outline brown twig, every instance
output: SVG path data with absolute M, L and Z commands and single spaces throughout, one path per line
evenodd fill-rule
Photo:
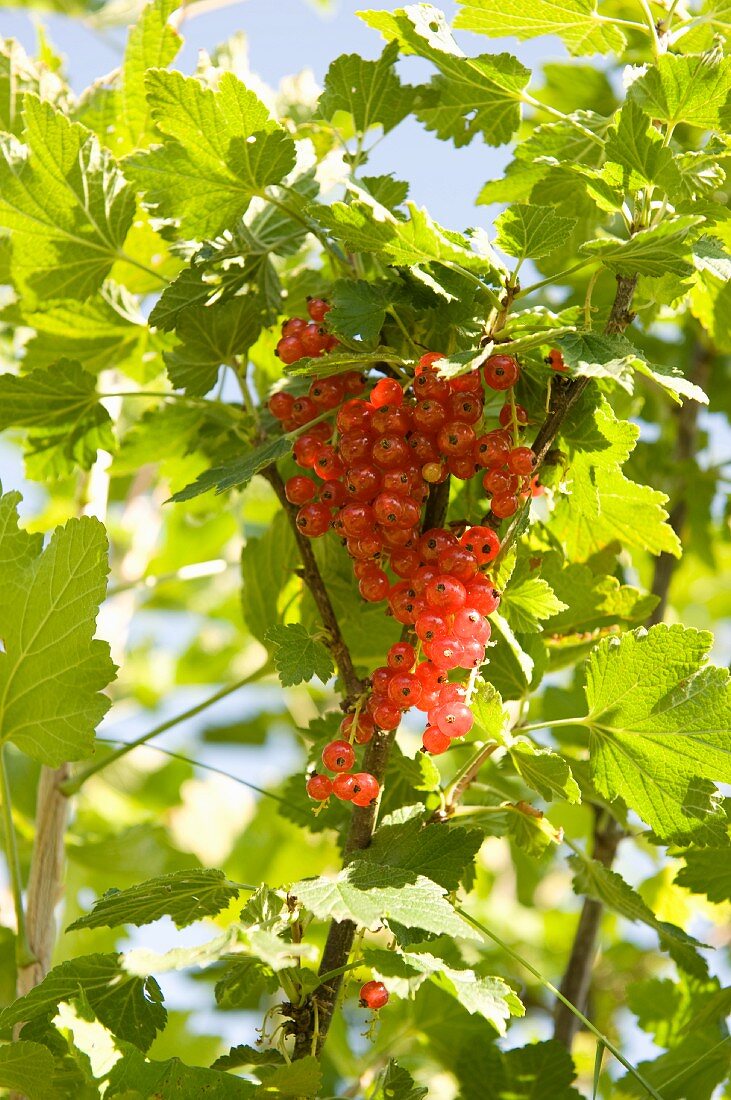
M 316 996 L 318 1009 L 316 1049 L 318 1054 L 325 1042 L 334 1011 L 343 975 L 337 975 L 321 986 L 309 999 L 305 1010 L 301 1015 L 302 1025 L 296 1032 L 294 1054 L 296 1060 L 312 1053 L 315 1023 L 314 1013 L 308 1007 Z M 331 922 L 319 969 L 320 975 L 339 969 L 347 963 L 355 936 L 356 924 L 349 920 Z M 344 847 L 345 857 L 368 846 L 374 833 L 378 805 L 354 809 Z M 377 731 L 366 748 L 363 760 L 363 770 L 371 773 L 383 784 L 390 751 L 395 739 L 395 731 Z M 432 487 L 427 501 L 422 528 L 426 530 L 445 523 L 449 498 L 449 477 L 443 483 Z
M 571 953 L 560 988 L 562 995 L 581 1012 L 586 1012 L 597 942 L 603 910 L 602 903 L 592 898 L 585 898 L 573 942 Z M 607 868 L 612 865 L 619 844 L 624 835 L 623 828 L 604 810 L 594 806 L 595 820 L 593 836 L 594 840 L 593 858 Z M 554 1013 L 554 1037 L 570 1050 L 581 1021 L 562 1001 L 557 1001 Z
M 297 508 L 287 500 L 284 483 L 276 466 L 272 465 L 260 472 L 271 485 L 281 504 L 290 523 L 303 565 L 303 579 L 315 603 L 328 636 L 327 642 L 346 692 L 346 705 L 355 701 L 364 689 L 364 682 L 358 677 L 347 645 L 343 637 L 325 584 L 322 577 L 310 540 L 300 532 L 296 522 Z

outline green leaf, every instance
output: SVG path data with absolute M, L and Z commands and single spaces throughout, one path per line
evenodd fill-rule
M 96 373 L 107 368 L 119 369 L 130 377 L 144 381 L 160 372 L 159 359 L 156 353 L 160 341 L 151 335 L 135 299 L 122 288 L 108 280 L 99 293 L 81 303 L 73 300 L 61 301 L 50 306 L 44 302 L 38 310 L 24 309 L 23 320 L 35 330 L 26 347 L 24 370 L 51 366 L 61 358 L 77 360 L 89 371 Z
M 63 1001 L 74 1000 L 81 995 L 85 998 L 98 1020 L 117 1036 L 134 1044 L 145 1051 L 165 1024 L 167 1017 L 159 987 L 152 976 L 144 979 L 126 974 L 120 965 L 120 955 L 111 953 L 82 956 L 57 965 L 28 993 L 0 1011 L 0 1028 L 5 1029 L 44 1017 Z
M 625 37 L 611 18 L 598 16 L 594 0 L 531 0 L 530 4 L 524 4 L 517 0 L 459 0 L 460 8 L 455 19 L 455 27 L 494 37 L 504 37 L 507 28 L 519 41 L 545 35 L 554 35 L 560 38 L 573 55 L 590 56 L 596 53 L 621 53 L 625 45 Z
M 30 301 L 66 298 L 84 299 L 98 289 L 118 258 L 133 218 L 135 204 L 132 189 L 125 183 L 112 158 L 89 131 L 31 95 L 24 96 L 25 148 L 11 138 L 0 139 L 0 226 L 12 232 L 12 274 L 19 288 L 29 295 Z
M 319 110 L 323 117 L 337 124 L 337 112 L 343 112 L 350 116 L 356 132 L 364 135 L 372 126 L 380 125 L 385 133 L 394 128 L 412 110 L 413 90 L 402 85 L 393 67 L 398 55 L 398 47 L 391 43 L 384 50 L 380 58 L 376 62 L 365 60 L 357 54 L 342 55 L 332 62 L 325 77 L 324 90 L 319 102 Z
M 616 123 L 609 132 L 605 148 L 607 161 L 622 168 L 622 185 L 624 192 L 634 192 L 651 185 L 659 185 L 668 194 L 676 195 L 681 183 L 679 171 L 675 164 L 672 150 L 665 145 L 662 136 L 652 124 L 635 100 L 631 99 L 626 102 L 618 113 Z
M 476 690 L 472 698 L 471 707 L 475 721 L 483 736 L 504 743 L 506 727 L 509 720 L 508 714 L 504 707 L 500 694 L 491 683 L 478 679 L 476 683 Z
M 21 1094 L 29 1100 L 45 1100 L 56 1095 L 52 1081 L 55 1070 L 54 1058 L 50 1050 L 36 1042 L 16 1041 L 11 1044 L 0 1046 L 0 1086 Z
M 328 315 L 328 328 L 338 335 L 347 339 L 361 341 L 367 345 L 376 345 L 385 320 L 388 297 L 386 288 L 360 280 L 340 280 L 334 284 L 330 296 L 332 307 Z
M 470 867 L 483 841 L 482 833 L 474 829 L 425 823 L 423 812 L 402 820 L 406 811 L 400 810 L 384 819 L 368 848 L 361 858 L 364 862 L 421 873 L 448 891 L 457 890 L 466 869 Z
M 633 586 L 623 584 L 614 576 L 602 574 L 597 575 L 586 565 L 574 562 L 560 567 L 559 555 L 544 558 L 542 572 L 547 578 L 557 596 L 566 605 L 564 610 L 551 617 L 544 625 L 545 632 L 562 635 L 581 634 L 617 624 L 638 625 L 646 620 L 657 602 L 657 597 L 651 594 L 645 594 Z
M 424 1100 L 428 1093 L 428 1088 L 417 1086 L 409 1073 L 394 1061 L 390 1060 L 372 1092 L 368 1094 L 368 1100 Z
M 230 925 L 227 929 L 205 943 L 189 947 L 177 947 L 161 953 L 144 947 L 136 948 L 121 955 L 121 964 L 126 973 L 141 977 L 153 972 L 159 974 L 188 969 L 195 967 L 202 969 L 220 961 L 238 946 L 239 935 L 237 925 Z
M 114 441 L 109 414 L 98 401 L 94 376 L 84 371 L 79 363 L 68 360 L 59 360 L 52 369 L 38 369 L 21 376 L 0 374 L 0 431 L 13 427 L 30 429 L 35 450 L 56 448 L 72 466 L 77 463 L 84 469 L 89 469 L 95 460 L 99 449 L 114 450 Z
M 143 1100 L 152 1096 L 159 1100 L 199 1100 L 203 1096 L 208 1100 L 250 1100 L 259 1094 L 257 1086 L 249 1081 L 211 1069 L 186 1065 L 177 1058 L 164 1061 L 148 1061 L 139 1052 L 131 1051 L 115 1064 L 109 1075 L 109 1084 L 104 1096 L 111 1097 L 119 1096 L 121 1100 Z
M 238 885 L 227 880 L 222 871 L 213 869 L 181 870 L 180 871 L 150 879 L 125 890 L 109 890 L 95 902 L 92 910 L 69 926 L 68 931 L 84 928 L 105 927 L 117 927 L 124 924 L 143 925 L 167 916 L 171 917 L 179 929 L 206 916 L 211 916 L 226 908 L 230 901 L 240 893 Z
M 280 622 L 287 602 L 286 591 L 293 576 L 295 567 L 301 562 L 287 515 L 280 509 L 262 536 L 255 539 L 247 539 L 241 555 L 241 569 L 242 577 L 241 598 L 243 615 L 249 629 L 258 640 L 264 643 L 266 633 L 272 625 Z
M 547 749 L 539 749 L 530 741 L 525 738 L 517 738 L 510 743 L 509 749 L 511 758 L 516 770 L 526 783 L 535 790 L 547 801 L 552 801 L 556 796 L 572 803 L 582 802 L 580 789 L 565 758 Z
M 426 211 L 410 203 L 406 204 L 407 219 L 396 217 L 391 211 L 377 203 L 357 200 L 348 204 L 336 202 L 329 206 L 313 208 L 311 213 L 332 235 L 343 242 L 350 251 L 377 253 L 388 263 L 400 266 L 430 265 L 434 263 L 459 266 L 468 270 L 488 274 L 492 269 L 489 261 L 472 250 L 467 239 L 442 227 L 432 220 Z
M 213 489 L 219 494 L 233 488 L 244 488 L 258 472 L 291 452 L 294 440 L 288 434 L 273 438 L 251 451 L 246 456 L 221 466 L 214 467 L 198 475 L 197 480 L 176 493 L 169 499 L 173 502 L 183 502 L 196 497 Z
M 596 860 L 573 855 L 568 861 L 574 872 L 573 885 L 575 892 L 597 900 L 630 921 L 639 921 L 653 928 L 663 941 L 673 941 L 685 952 L 691 952 L 695 957 L 695 949 L 704 946 L 676 925 L 658 919 L 636 891 L 618 874 L 604 866 Z
M 65 762 L 87 758 L 94 750 L 94 730 L 111 703 L 99 692 L 115 677 L 107 643 L 93 639 L 98 609 L 105 595 L 108 569 L 106 533 L 102 524 L 90 517 L 70 520 L 55 531 L 45 551 L 40 536 L 28 534 L 18 528 L 17 506 L 20 494 L 10 493 L 0 497 L 0 636 L 5 644 L 0 655 L 0 741 L 12 741 L 19 749 L 41 762 L 56 767 Z
M 614 380 L 629 392 L 633 390 L 632 370 L 636 371 L 660 385 L 671 398 L 680 404 L 683 397 L 707 404 L 708 398 L 701 388 L 684 377 L 679 370 L 655 367 L 648 363 L 644 355 L 624 335 L 607 335 L 586 330 L 568 334 L 556 340 L 566 362 L 576 374 L 588 377 L 605 377 Z
M 691 273 L 690 246 L 687 237 L 690 230 L 700 224 L 703 220 L 700 216 L 686 215 L 666 219 L 653 228 L 640 230 L 628 239 L 606 238 L 590 241 L 581 246 L 580 251 L 586 255 L 600 259 L 603 265 L 613 272 L 629 277 L 638 274 L 651 278 L 660 277 L 668 273 L 683 276 Z
M 272 626 L 265 635 L 265 640 L 271 648 L 273 658 L 282 686 L 286 687 L 309 681 L 316 675 L 324 684 L 330 679 L 334 671 L 334 665 L 331 655 L 323 643 L 311 635 L 301 623 Z
M 666 522 L 667 514 L 663 506 L 667 501 L 665 494 L 630 481 L 619 468 L 631 453 L 639 433 L 633 424 L 618 419 L 607 402 L 602 398 L 597 405 L 582 402 L 562 427 L 562 437 L 573 452 L 566 480 L 568 491 L 557 499 L 551 527 L 569 557 L 584 561 L 617 539 L 628 548 L 637 548 L 657 554 L 663 551 L 679 556 L 681 549 L 677 535 Z
M 704 894 L 711 902 L 718 903 L 731 901 L 731 861 L 728 847 L 690 849 L 682 854 L 685 864 L 678 873 L 675 880 L 677 884 L 698 894 Z
M 254 195 L 261 195 L 268 185 L 279 183 L 294 166 L 295 154 L 293 139 L 273 120 L 260 100 L 231 73 L 224 73 L 215 90 L 206 87 L 198 80 L 156 68 L 147 73 L 146 84 L 152 117 L 164 137 L 163 143 L 148 151 L 136 152 L 125 158 L 125 172 L 145 194 L 156 215 L 177 219 L 182 232 L 194 238 L 212 237 L 242 217 Z
M 231 1048 L 225 1055 L 221 1055 L 213 1064 L 212 1068 L 225 1070 L 265 1065 L 279 1065 L 285 1062 L 283 1055 L 275 1048 L 266 1048 L 262 1049 L 243 1044 Z
M 688 55 L 664 54 L 631 86 L 630 95 L 650 117 L 674 126 L 680 123 L 708 130 L 721 128 L 721 111 L 725 107 L 731 87 L 731 59 L 724 58 L 720 51 L 714 49 L 702 55 Z
M 407 927 L 462 938 L 477 938 L 471 928 L 455 912 L 440 886 L 410 869 L 382 865 L 356 858 L 333 878 L 305 879 L 294 884 L 289 892 L 318 917 L 339 920 L 351 920 L 373 931 L 385 920 L 391 920 Z
M 234 365 L 240 357 L 244 363 L 250 348 L 259 336 L 264 320 L 262 301 L 252 294 L 205 306 L 193 306 L 183 309 L 177 316 L 176 333 L 181 342 L 171 351 L 165 353 L 164 359 L 170 379 L 174 387 L 184 389 L 187 394 L 202 396 L 209 392 L 215 384 L 222 365 Z
M 377 347 L 367 351 L 345 349 L 333 351 L 322 357 L 303 358 L 285 367 L 286 374 L 296 377 L 313 377 L 322 378 L 356 370 L 363 371 L 378 364 L 384 362 L 396 365 L 403 365 L 405 360 L 388 347 Z
M 367 24 L 382 33 L 387 40 L 397 42 L 402 52 L 421 56 L 433 62 L 440 71 L 422 90 L 416 107 L 417 117 L 442 140 L 452 139 L 457 147 L 467 144 L 479 133 L 488 144 L 497 145 L 508 142 L 519 126 L 521 94 L 529 80 L 530 72 L 511 54 L 487 54 L 472 58 L 464 55 L 449 32 L 443 13 L 429 4 L 424 3 L 391 12 L 367 11 L 357 13 Z
M 540 258 L 563 246 L 576 225 L 576 220 L 557 215 L 551 207 L 523 204 L 517 204 L 507 208 L 495 221 L 497 232 L 495 243 L 503 252 L 520 260 Z
M 263 1081 L 262 1087 L 257 1092 L 257 1097 L 291 1097 L 297 1100 L 313 1100 L 322 1095 L 322 1070 L 318 1061 L 314 1056 L 309 1055 L 290 1063 L 276 1067 L 272 1070 L 260 1075 Z
M 659 624 L 648 630 L 636 630 L 618 639 L 602 640 L 587 661 L 586 688 L 589 715 L 581 721 L 589 727 L 592 776 L 599 792 L 609 799 L 620 797 L 663 839 L 682 843 L 690 837 L 712 839 L 718 832 L 713 783 L 731 782 L 731 710 L 728 670 L 705 665 L 713 637 L 706 632 Z
M 542 577 L 537 569 L 531 569 L 531 560 L 524 556 L 517 564 L 503 593 L 501 605 L 502 613 L 515 631 L 526 633 L 536 633 L 542 630 L 541 622 L 567 609 L 567 605 L 558 598 L 548 582 Z
M 168 21 L 178 5 L 176 0 L 154 0 L 144 7 L 139 18 L 132 26 L 125 51 L 119 90 L 119 98 L 121 118 L 117 119 L 117 143 L 124 144 L 124 151 L 148 145 L 154 137 L 154 129 L 145 89 L 145 77 L 148 70 L 155 68 L 164 68 L 173 61 L 183 41 Z
M 21 44 L 13 38 L 0 39 L 0 131 L 20 136 L 23 128 L 22 111 L 23 93 L 29 92 L 40 98 L 66 106 L 67 89 L 62 79 L 41 61 L 30 58 Z
M 498 1074 L 492 1075 L 481 1095 L 481 1100 L 536 1100 L 542 1097 L 549 1097 L 553 1100 L 579 1100 L 581 1094 L 570 1085 L 576 1076 L 576 1071 L 570 1054 L 558 1040 L 548 1040 L 505 1051 L 502 1056 L 502 1065 Z

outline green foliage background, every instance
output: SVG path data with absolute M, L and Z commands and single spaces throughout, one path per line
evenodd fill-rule
M 27 954 L 8 900 L 0 943 L 0 1085 L 31 1096 L 416 1097 L 644 1096 L 700 1100 L 728 1095 L 729 829 L 722 783 L 731 783 L 727 655 L 729 595 L 728 463 L 707 460 L 709 439 L 728 439 L 731 274 L 728 187 L 731 64 L 725 55 L 731 12 L 725 0 L 686 4 L 637 0 L 468 0 L 451 26 L 431 4 L 362 14 L 384 51 L 376 62 L 351 54 L 334 59 L 317 104 L 301 80 L 268 90 L 252 79 L 237 40 L 202 58 L 194 75 L 173 68 L 180 45 L 173 0 L 154 0 L 134 23 L 120 70 L 75 96 L 48 40 L 34 58 L 8 40 L 0 53 L 0 428 L 24 450 L 25 476 L 48 490 L 18 525 L 16 485 L 4 485 L 0 531 L 0 728 L 7 781 L 2 805 L 17 842 L 16 880 L 29 884 L 40 769 L 75 795 L 67 825 L 62 923 L 50 974 L 30 989 Z M 548 490 L 499 567 L 504 595 L 467 745 L 436 761 L 419 755 L 415 727 L 405 726 L 390 759 L 378 830 L 370 847 L 341 867 L 348 813 L 340 803 L 313 817 L 302 774 L 337 728 L 340 688 L 313 601 L 296 572 L 299 550 L 263 469 L 292 473 L 291 445 L 264 407 L 273 386 L 304 392 L 310 375 L 384 363 L 405 373 L 425 348 L 444 350 L 450 375 L 480 364 L 493 342 L 508 340 L 524 366 L 517 396 L 539 426 L 559 387 L 544 358 L 559 346 L 574 377 L 592 380 L 564 418 L 542 478 Z M 501 213 L 469 228 L 439 225 L 409 194 L 408 181 L 369 173 L 368 149 L 411 115 L 444 143 L 437 169 Z M 309 1002 L 329 918 L 352 919 L 364 930 L 323 1055 L 293 1061 L 274 1014 L 262 1049 L 252 1045 L 265 1013 L 283 1000 Z M 588 1016 L 571 1055 L 551 1034 L 552 992 L 567 964 L 582 896 L 605 906 Z M 398 634 L 379 609 L 364 606 L 335 539 L 314 548 L 356 670 L 366 676 Z M 320 363 L 298 362 L 284 378 L 273 352 L 281 318 L 303 312 L 307 294 L 327 295 L 341 348 Z M 572 56 L 533 72 L 489 42 L 507 31 L 521 40 L 558 35 Z M 462 766 L 484 741 L 495 748 L 450 822 L 430 823 Z M 503 178 L 464 180 L 459 151 L 471 143 L 512 148 Z M 370 975 L 382 976 L 393 996 L 367 1043 L 356 989 Z M 450 514 L 476 521 L 485 509 L 470 486 L 454 483 Z M 611 823 L 625 835 L 613 870 L 592 856 Z M 131 725 L 156 737 L 99 767 Z M 633 283 L 632 317 L 613 315 L 618 280 Z M 191 702 L 190 726 L 176 721 L 169 697 Z M 208 1006 L 204 1028 L 183 1003 Z M 114 19 L 111 5 L 85 16 Z

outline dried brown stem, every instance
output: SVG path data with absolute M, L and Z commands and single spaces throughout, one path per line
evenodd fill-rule
M 579 1012 L 586 1013 L 594 961 L 603 910 L 602 903 L 592 898 L 585 898 L 573 942 L 571 953 L 559 991 Z M 594 842 L 593 858 L 608 868 L 612 865 L 619 843 L 624 835 L 622 828 L 606 811 L 595 807 Z M 554 1013 L 554 1038 L 561 1042 L 570 1050 L 576 1033 L 580 1025 L 580 1020 L 563 1002 L 557 1001 Z
M 346 703 L 354 702 L 364 689 L 364 682 L 358 677 L 349 651 L 341 632 L 329 595 L 318 566 L 310 540 L 300 532 L 296 522 L 297 508 L 287 501 L 283 479 L 273 464 L 262 471 L 262 475 L 269 481 L 289 520 L 303 565 L 303 579 L 315 603 L 328 636 L 327 643 L 346 691 Z

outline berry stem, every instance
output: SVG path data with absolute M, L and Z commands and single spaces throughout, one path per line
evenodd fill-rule
M 447 788 L 445 794 L 444 816 L 448 817 L 452 815 L 454 808 L 476 777 L 482 766 L 499 746 L 498 742 L 490 742 L 486 744 L 480 744 L 477 750 L 453 779 Z
M 284 483 L 276 465 L 271 465 L 260 472 L 268 480 L 287 515 L 303 565 L 304 581 L 314 600 L 324 626 L 329 636 L 328 643 L 346 692 L 345 705 L 355 702 L 364 690 L 364 682 L 358 677 L 348 648 L 342 635 L 339 624 L 317 562 L 310 540 L 301 533 L 296 521 L 298 509 L 287 500 Z

